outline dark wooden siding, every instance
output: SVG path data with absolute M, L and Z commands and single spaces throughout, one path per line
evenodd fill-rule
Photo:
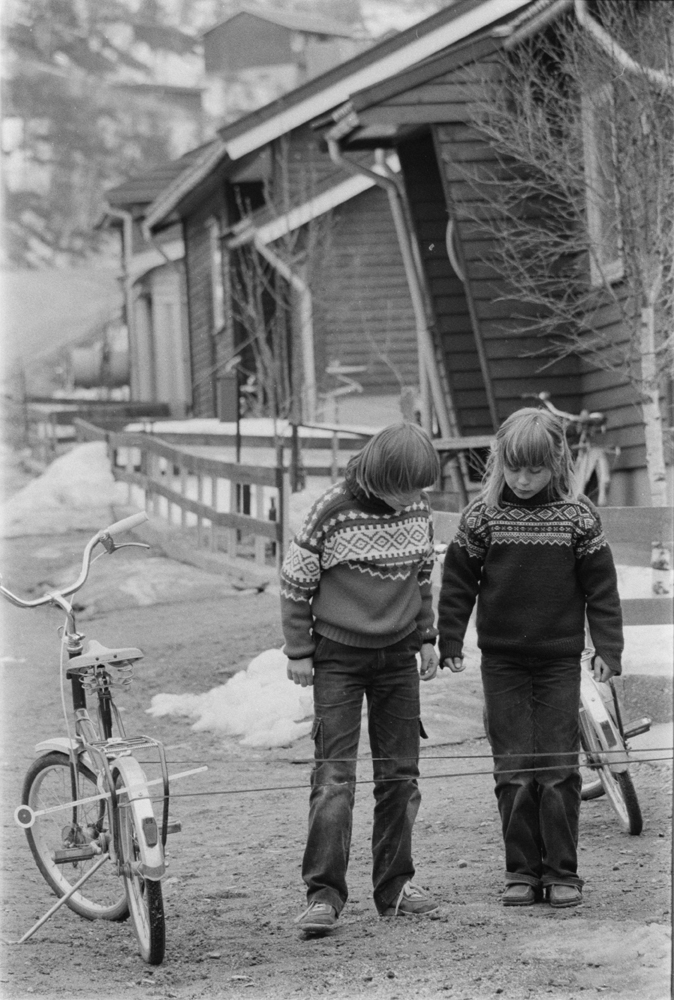
M 221 210 L 219 199 L 211 198 L 200 204 L 196 210 L 184 219 L 186 279 L 190 333 L 190 356 L 192 375 L 192 415 L 196 417 L 212 417 L 216 415 L 215 382 L 216 345 L 213 328 L 211 253 L 209 219 Z
M 488 262 L 489 240 L 476 237 L 470 215 L 476 197 L 465 179 L 465 168 L 469 167 L 477 173 L 493 168 L 495 157 L 487 143 L 478 136 L 473 128 L 463 122 L 437 126 L 437 136 L 442 168 L 450 209 L 455 218 L 477 323 L 486 355 L 499 420 L 528 402 L 523 396 L 545 390 L 550 392 L 557 405 L 577 412 L 582 400 L 579 360 L 574 357 L 550 364 L 550 358 L 539 356 L 546 343 L 523 329 L 517 316 L 520 311 L 516 300 L 508 297 L 509 290 L 505 281 L 497 279 L 490 273 Z
M 432 137 L 428 132 L 397 146 L 414 226 L 431 296 L 435 323 L 435 338 L 441 349 L 444 366 L 461 433 L 468 435 L 490 433 L 493 429 L 484 379 L 464 287 L 450 264 L 446 248 L 447 208 Z
M 281 212 L 307 201 L 327 187 L 344 182 L 349 176 L 342 167 L 335 164 L 326 152 L 319 133 L 306 124 L 271 143 L 273 158 L 273 178 L 269 190 L 269 196 L 276 210 Z M 350 154 L 350 159 L 371 167 L 373 159 L 371 152 Z
M 616 470 L 639 468 L 645 466 L 645 448 L 642 418 L 635 391 L 623 373 L 589 368 L 582 373 L 582 392 L 583 406 L 590 410 L 599 410 L 607 414 L 607 443 L 618 444 L 621 450 L 619 457 L 611 463 Z M 606 305 L 596 316 L 594 326 L 617 342 L 626 338 L 627 332 L 622 325 L 620 305 L 616 303 Z
M 334 210 L 330 251 L 323 272 L 322 288 L 315 295 L 315 333 L 317 378 L 320 391 L 335 388 L 335 380 L 325 376 L 325 366 L 333 360 L 346 365 L 364 365 L 367 371 L 354 376 L 368 392 L 386 394 L 399 392 L 402 385 L 418 386 L 418 366 L 414 315 L 403 264 L 386 193 L 375 186 Z
M 395 96 L 359 114 L 363 124 L 409 125 L 431 123 L 435 133 L 448 209 L 455 214 L 477 321 L 489 368 L 500 420 L 525 403 L 524 394 L 548 390 L 559 407 L 575 413 L 583 408 L 606 412 L 608 419 L 607 443 L 619 444 L 622 450 L 615 469 L 641 468 L 645 462 L 642 424 L 633 389 L 622 374 L 588 366 L 575 356 L 549 365 L 549 358 L 541 357 L 542 339 L 523 331 L 517 317 L 518 303 L 507 299 L 507 286 L 493 281 L 488 264 L 489 242 L 473 233 L 467 203 L 474 200 L 474 192 L 465 179 L 465 168 L 488 169 L 496 161 L 492 150 L 473 128 L 475 94 L 479 94 L 483 81 L 496 79 L 501 69 L 493 55 L 476 62 L 467 63 Z M 596 324 L 617 340 L 626 337 L 617 305 L 607 305 L 596 318 Z M 434 308 L 439 315 L 444 305 L 456 304 L 457 299 L 444 301 L 434 288 Z

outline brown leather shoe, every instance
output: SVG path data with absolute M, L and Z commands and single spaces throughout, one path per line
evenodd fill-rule
M 503 906 L 526 906 L 533 905 L 536 900 L 536 895 L 534 887 L 527 883 L 512 883 L 507 885 L 502 897 Z
M 572 884 L 551 884 L 548 890 L 548 900 L 551 907 L 558 908 L 571 907 L 581 905 L 583 901 L 580 887 Z

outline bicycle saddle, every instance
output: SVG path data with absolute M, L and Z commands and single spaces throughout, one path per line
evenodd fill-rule
M 98 664 L 119 663 L 137 660 L 145 656 L 139 648 L 109 648 L 94 640 L 89 640 L 86 644 L 83 653 L 70 659 L 68 665 L 68 671 L 94 666 Z

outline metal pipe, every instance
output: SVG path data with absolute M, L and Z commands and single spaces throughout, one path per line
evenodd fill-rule
M 133 281 L 131 273 L 131 264 L 133 236 L 133 216 L 130 211 L 113 207 L 107 207 L 107 213 L 121 219 L 123 223 L 122 244 L 122 271 L 124 290 L 124 297 L 127 329 L 129 344 L 130 368 L 130 396 L 132 400 L 140 398 L 138 379 L 139 364 L 138 345 L 136 339 L 136 330 L 133 295 Z
M 434 349 L 427 321 L 426 306 L 413 251 L 413 242 L 410 235 L 397 183 L 387 176 L 347 159 L 343 154 L 336 140 L 328 136 L 327 141 L 331 160 L 352 174 L 363 174 L 387 191 L 406 274 L 415 317 L 422 396 L 422 423 L 427 431 L 432 432 L 430 406 L 431 398 L 437 416 L 442 436 L 451 437 L 453 433 L 434 359 Z M 424 385 L 426 385 L 426 396 L 424 401 Z M 430 400 L 428 394 L 430 386 Z

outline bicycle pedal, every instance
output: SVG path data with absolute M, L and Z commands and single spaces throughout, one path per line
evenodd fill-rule
M 171 820 L 167 825 L 166 830 L 166 834 L 169 835 L 175 833 L 181 832 L 182 828 L 181 821 L 177 820 Z M 163 833 L 163 827 L 160 827 L 160 833 Z
M 652 721 L 650 717 L 643 717 L 624 726 L 624 735 L 626 739 L 642 734 L 649 731 L 651 727 Z
M 54 860 L 55 864 L 64 864 L 82 861 L 89 860 L 100 855 L 100 851 L 89 845 L 84 845 L 79 847 L 63 849 L 54 851 Z

